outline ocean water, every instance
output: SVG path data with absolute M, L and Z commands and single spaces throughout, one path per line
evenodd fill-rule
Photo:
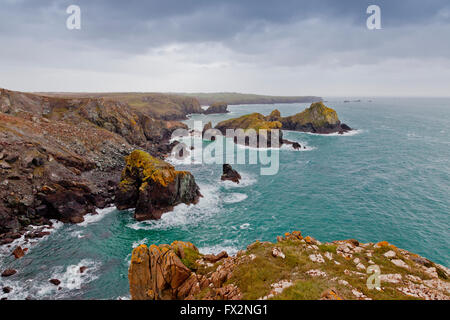
M 243 175 L 241 185 L 220 181 L 221 165 L 196 163 L 188 164 L 172 159 L 178 169 L 186 169 L 193 172 L 204 196 L 196 206 L 181 205 L 158 221 L 135 222 L 130 211 L 118 211 L 113 208 L 101 210 L 99 214 L 88 216 L 82 225 L 64 225 L 57 223 L 51 235 L 33 243 L 24 244 L 30 249 L 23 259 L 15 260 L 10 255 L 12 248 L 0 247 L 0 270 L 10 267 L 17 269 L 19 273 L 9 278 L 0 278 L 0 287 L 9 286 L 14 289 L 10 295 L 0 294 L 9 299 L 24 299 L 28 297 L 39 299 L 125 299 L 129 296 L 127 274 L 132 248 L 140 243 L 155 244 L 170 243 L 175 240 L 191 241 L 206 253 L 216 253 L 222 250 L 234 253 L 256 240 L 275 241 L 276 236 L 292 230 L 299 230 L 322 241 L 354 238 L 364 242 L 388 241 L 399 247 L 412 251 L 449 267 L 450 261 L 450 99 L 373 98 L 370 103 L 366 97 L 359 102 L 343 103 L 343 99 L 329 98 L 326 104 L 336 109 L 341 120 L 357 130 L 347 135 L 317 135 L 295 132 L 284 132 L 287 139 L 299 142 L 308 148 L 299 152 L 285 147 L 279 151 L 279 172 L 275 175 L 260 175 L 260 165 L 232 165 Z M 194 115 L 187 123 L 192 125 L 193 120 L 211 121 L 216 122 L 252 112 L 268 114 L 276 107 L 285 115 L 297 113 L 305 108 L 307 104 L 278 104 L 269 105 L 230 106 L 231 113 L 224 115 Z M 56 277 L 62 282 L 59 289 L 47 281 Z M 83 274 L 79 272 L 80 265 L 89 267 Z

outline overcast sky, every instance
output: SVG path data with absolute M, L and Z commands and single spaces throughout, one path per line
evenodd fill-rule
M 0 87 L 16 90 L 33 91 L 124 91 L 201 92 L 228 91 L 284 95 L 352 96 L 450 96 L 450 0 L 372 0 L 277 0 L 149 0 L 144 1 L 72 0 L 0 0 Z M 366 25 L 367 7 L 372 4 L 380 6 L 382 30 L 369 30 Z M 81 30 L 66 29 L 67 6 L 75 4 L 81 7 Z

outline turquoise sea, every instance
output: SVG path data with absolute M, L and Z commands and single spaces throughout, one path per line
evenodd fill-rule
M 128 297 L 127 270 L 133 246 L 143 243 L 152 244 L 170 243 L 175 240 L 192 241 L 203 252 L 219 252 L 224 249 L 233 254 L 256 240 L 275 241 L 276 236 L 292 230 L 299 230 L 322 241 L 354 238 L 364 242 L 386 241 L 450 267 L 450 99 L 433 98 L 360 98 L 361 102 L 344 103 L 342 98 L 328 98 L 326 104 L 337 111 L 341 120 L 357 130 L 350 134 L 325 136 L 294 132 L 284 132 L 287 139 L 300 142 L 308 148 L 301 151 L 282 148 L 279 155 L 279 173 L 272 176 L 261 176 L 259 165 L 232 165 L 244 177 L 240 185 L 220 181 L 221 164 L 181 164 L 174 160 L 177 168 L 190 170 L 194 175 L 204 196 L 196 206 L 181 205 L 158 221 L 135 222 L 130 211 L 119 212 L 113 209 L 103 209 L 98 215 L 88 216 L 85 223 L 78 225 L 57 224 L 51 235 L 32 244 L 26 256 L 16 261 L 10 256 L 11 248 L 0 247 L 0 269 L 11 267 L 19 270 L 15 276 L 0 279 L 0 287 L 9 286 L 14 288 L 8 299 L 24 299 L 28 297 L 39 299 L 115 299 Z M 197 120 L 216 122 L 252 112 L 268 114 L 277 107 L 283 115 L 294 114 L 304 109 L 308 104 L 278 104 L 270 105 L 229 106 L 231 113 L 211 116 L 195 115 L 187 123 Z M 60 290 L 48 282 L 52 277 L 61 280 Z M 79 273 L 79 266 L 88 266 L 87 272 Z

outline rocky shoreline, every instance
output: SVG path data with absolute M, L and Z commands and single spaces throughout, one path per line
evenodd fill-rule
M 277 243 L 256 241 L 235 256 L 230 256 L 224 251 L 217 255 L 201 254 L 193 243 L 176 241 L 169 245 L 141 245 L 133 250 L 129 272 L 130 293 L 133 300 L 234 300 L 238 299 L 261 300 L 271 299 L 284 300 L 371 300 L 399 299 L 450 300 L 450 270 L 415 254 L 399 248 L 385 241 L 377 243 L 362 243 L 353 239 L 323 243 L 309 236 L 303 237 L 299 230 L 277 237 Z
M 34 225 L 51 225 L 51 219 L 72 223 L 82 222 L 86 213 L 95 213 L 95 208 L 102 208 L 115 203 L 117 189 L 125 163 L 124 158 L 136 149 L 146 150 L 155 157 L 161 159 L 168 155 L 176 143 L 170 143 L 171 133 L 178 128 L 188 128 L 183 123 L 154 117 L 163 95 L 147 97 L 143 101 L 151 106 L 147 109 L 139 105 L 134 106 L 122 101 L 99 97 L 47 95 L 47 96 L 0 89 L 0 244 L 8 243 L 24 234 Z M 175 118 L 186 118 L 186 114 L 202 111 L 198 102 L 191 98 L 177 97 L 173 101 L 170 96 L 164 99 L 172 104 L 168 105 L 181 113 Z

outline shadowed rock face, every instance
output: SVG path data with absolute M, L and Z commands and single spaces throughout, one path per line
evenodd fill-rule
M 198 187 L 192 174 L 186 171 L 176 171 L 173 166 L 159 159 L 153 157 L 144 151 L 134 150 L 126 159 L 126 166 L 122 173 L 121 181 L 117 191 L 115 203 L 119 209 L 135 208 L 135 217 L 138 221 L 153 219 L 159 219 L 164 212 L 171 211 L 175 205 L 182 203 L 188 204 L 197 203 L 201 195 Z
M 225 103 L 218 102 L 211 105 L 208 109 L 203 112 L 205 114 L 216 114 L 227 113 L 229 112 L 227 108 L 229 106 Z
M 163 157 L 171 151 L 172 146 L 169 142 L 172 131 L 178 128 L 187 128 L 184 124 L 177 121 L 164 121 L 155 119 L 145 109 L 139 110 L 130 106 L 124 102 L 96 97 L 85 98 L 79 97 L 44 96 L 0 89 L 0 243 L 11 237 L 7 234 L 21 231 L 30 225 L 49 224 L 49 219 L 56 219 L 66 222 L 77 223 L 83 221 L 83 215 L 112 203 L 124 164 L 124 157 L 137 148 L 145 149 L 157 157 Z M 190 111 L 191 99 L 178 98 L 171 103 L 182 103 L 186 102 L 186 106 L 180 105 L 178 109 Z

